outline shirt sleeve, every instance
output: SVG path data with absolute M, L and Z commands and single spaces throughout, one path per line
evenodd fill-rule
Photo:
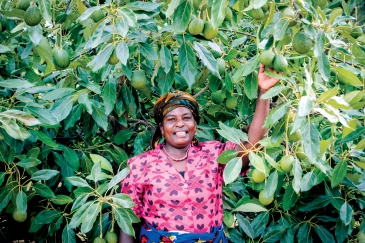
M 143 207 L 142 203 L 143 193 L 143 189 L 141 185 L 138 181 L 139 180 L 137 179 L 141 177 L 138 175 L 137 167 L 130 162 L 132 161 L 128 161 L 128 165 L 130 169 L 130 171 L 126 178 L 121 181 L 121 192 L 126 194 L 129 195 L 135 204 L 136 205 L 132 207 L 132 209 L 139 219 L 142 215 Z

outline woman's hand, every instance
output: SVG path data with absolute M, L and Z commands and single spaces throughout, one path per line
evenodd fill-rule
M 258 85 L 260 89 L 265 91 L 268 90 L 276 84 L 280 79 L 272 77 L 269 76 L 265 74 L 265 68 L 263 64 L 260 64 L 258 75 Z M 274 73 L 278 73 L 277 71 L 274 71 L 276 70 L 270 68 L 270 69 L 267 70 Z M 280 74 L 282 74 L 283 73 L 279 73 Z

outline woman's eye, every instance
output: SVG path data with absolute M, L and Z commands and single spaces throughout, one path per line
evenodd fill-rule
M 192 118 L 190 117 L 184 117 L 184 120 L 190 120 Z

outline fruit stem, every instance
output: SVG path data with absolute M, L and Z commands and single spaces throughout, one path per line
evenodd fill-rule
M 138 52 L 138 70 L 142 69 L 140 67 L 140 52 Z
M 285 134 L 286 138 L 285 142 L 286 140 L 285 145 L 286 143 L 285 154 L 288 155 L 289 155 L 289 148 L 288 139 L 288 135 L 289 125 L 288 125 L 290 117 L 289 116 L 288 114 L 286 121 L 286 132 Z
M 111 232 L 114 232 L 114 226 L 115 220 L 113 210 L 112 213 L 112 225 Z

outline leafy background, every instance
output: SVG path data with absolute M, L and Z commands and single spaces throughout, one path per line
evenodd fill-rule
M 120 192 L 119 181 L 127 175 L 126 162 L 128 158 L 149 149 L 149 141 L 155 126 L 151 112 L 154 102 L 159 96 L 172 89 L 184 90 L 196 96 L 202 110 L 202 122 L 198 127 L 197 136 L 200 141 L 216 139 L 235 141 L 252 120 L 257 92 L 258 53 L 271 48 L 286 57 L 289 64 L 278 85 L 264 96 L 272 99 L 272 110 L 264 125 L 269 129 L 268 136 L 261 142 L 263 149 L 256 153 L 250 153 L 252 167 L 266 174 L 266 180 L 261 183 L 254 183 L 250 173 L 245 177 L 238 177 L 239 162 L 228 155 L 219 159 L 226 164 L 224 195 L 224 223 L 231 242 L 325 242 L 364 241 L 365 226 L 363 210 L 365 205 L 365 153 L 364 123 L 365 35 L 355 36 L 353 30 L 364 26 L 364 3 L 359 0 L 342 1 L 226 0 L 193 1 L 187 0 L 157 1 L 68 1 L 50 0 L 34 1 L 40 8 L 43 19 L 39 25 L 31 27 L 24 23 L 24 11 L 16 8 L 17 1 L 2 0 L 0 6 L 0 13 L 7 18 L 0 34 L 0 144 L 0 193 L 1 241 L 32 240 L 39 242 L 88 242 L 119 226 L 130 235 L 135 234 L 130 223 L 139 221 L 131 210 L 132 203 L 129 197 Z M 208 41 L 201 35 L 190 35 L 186 30 L 192 15 L 198 16 L 219 29 L 218 36 Z M 314 46 L 308 54 L 302 55 L 295 52 L 291 45 L 292 35 L 302 30 L 311 36 Z M 72 60 L 68 68 L 58 71 L 53 64 L 52 50 L 59 45 L 68 52 Z M 145 71 L 148 80 L 145 90 L 136 90 L 130 83 L 133 72 L 141 69 Z M 288 173 L 283 172 L 278 163 L 283 155 L 295 156 L 294 168 Z M 283 9 L 290 5 L 297 11 L 295 27 L 288 27 L 290 20 L 282 16 Z M 249 9 L 267 7 L 264 20 L 253 20 Z M 265 207 L 258 201 L 258 193 L 263 190 L 276 200 Z M 11 215 L 15 208 L 29 216 L 24 223 L 15 222 Z M 225 100 L 231 96 L 238 98 L 238 105 L 233 109 L 226 108 Z M 96 23 L 89 16 L 100 8 L 106 16 Z M 295 142 L 289 140 L 289 134 L 299 130 L 302 134 L 301 139 Z M 107 63 L 114 50 L 120 62 L 114 66 Z M 225 61 L 225 70 L 220 72 L 217 62 L 218 57 Z M 213 94 L 218 94 L 224 99 L 222 103 L 212 101 Z M 226 19 L 226 6 L 234 13 L 231 20 Z

